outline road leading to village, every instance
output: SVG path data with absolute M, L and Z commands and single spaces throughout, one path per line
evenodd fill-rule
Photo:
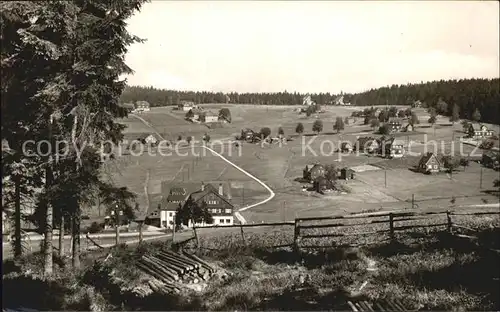
M 268 202 L 274 198 L 275 194 L 272 189 L 259 179 L 246 171 L 223 156 L 212 149 L 206 146 L 199 146 L 208 150 L 218 157 L 255 181 L 265 188 L 269 193 L 269 197 L 261 201 L 241 208 L 237 211 L 235 213 L 236 218 L 243 224 L 247 223 L 245 219 L 240 212 L 250 209 Z M 155 130 L 153 126 L 141 117 L 134 114 L 130 115 L 138 119 L 153 130 L 162 140 L 165 140 L 163 136 Z

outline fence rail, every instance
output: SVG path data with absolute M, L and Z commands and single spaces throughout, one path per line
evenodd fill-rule
M 240 224 L 229 226 L 214 226 L 198 227 L 193 229 L 194 236 L 178 244 L 187 248 L 201 248 L 211 250 L 221 248 L 226 245 L 235 245 L 247 246 L 255 244 L 269 248 L 292 247 L 297 249 L 306 248 L 330 248 L 334 246 L 347 246 L 368 245 L 382 241 L 395 239 L 398 233 L 410 231 L 428 231 L 437 229 L 441 227 L 451 233 L 458 229 L 474 230 L 472 228 L 459 222 L 458 218 L 463 217 L 495 215 L 500 215 L 500 211 L 494 211 L 470 213 L 457 213 L 450 211 L 426 212 L 393 211 L 322 217 L 298 218 L 291 222 L 251 224 Z M 205 240 L 202 232 L 206 229 L 216 229 L 224 229 L 231 237 L 225 236 L 220 240 L 212 236 Z M 251 233 L 251 228 L 280 227 L 281 231 L 275 231 L 282 236 L 276 235 L 269 239 L 270 235 L 262 235 L 262 233 Z M 374 243 L 365 240 L 370 238 L 375 239 Z M 259 241 L 266 237 L 264 244 Z M 287 233 L 287 229 L 294 230 Z

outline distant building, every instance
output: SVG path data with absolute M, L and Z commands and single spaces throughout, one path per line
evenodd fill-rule
M 412 108 L 418 108 L 422 107 L 422 102 L 418 100 L 416 101 L 414 101 L 411 105 Z
M 414 125 L 413 125 L 410 123 L 408 123 L 404 128 L 404 132 L 413 132 L 414 130 Z
M 350 153 L 353 151 L 353 147 L 351 143 L 349 142 L 342 142 L 341 145 L 341 149 L 340 147 L 341 152 L 345 152 Z
M 150 104 L 146 101 L 137 101 L 135 105 L 135 110 L 139 112 L 148 111 L 150 111 Z
M 355 171 L 349 168 L 345 167 L 340 170 L 341 174 L 340 175 L 340 179 L 347 180 L 355 179 L 354 178 Z
M 473 124 L 469 124 L 468 137 L 475 139 L 482 139 L 491 137 L 494 135 L 494 131 L 489 129 L 484 125 Z
M 325 174 L 325 170 L 324 166 L 319 164 L 315 164 L 309 169 L 307 165 L 303 171 L 303 178 L 308 181 L 312 182 L 318 178 L 318 177 L 326 175 Z
M 405 143 L 404 141 L 393 138 L 392 138 L 384 142 L 384 146 L 385 150 L 384 151 L 386 156 L 390 158 L 400 158 L 404 156 L 404 151 L 405 153 L 404 147 Z
M 500 154 L 499 152 L 489 151 L 484 151 L 482 155 L 481 163 L 486 167 L 491 168 L 496 170 L 500 169 Z
M 389 122 L 388 120 L 387 125 L 388 127 L 390 132 L 399 132 L 402 128 L 402 124 L 401 119 L 397 118 L 389 118 Z
M 156 145 L 159 141 L 155 135 L 151 134 L 150 134 L 144 133 L 146 134 L 141 135 L 138 139 L 141 143 L 151 145 Z
M 193 108 L 189 110 L 189 112 L 191 115 L 191 119 L 195 121 L 200 121 L 201 119 L 201 117 L 204 113 L 205 112 L 198 108 Z
M 371 137 L 359 137 L 354 147 L 355 150 L 361 152 L 374 153 L 379 150 L 379 144 L 377 140 Z
M 187 101 L 181 100 L 179 104 L 178 105 L 178 110 L 188 111 L 194 108 L 195 107 L 194 102 L 190 101 Z
M 436 173 L 440 172 L 441 168 L 441 164 L 439 160 L 435 154 L 430 152 L 429 152 L 423 156 L 422 157 L 419 162 L 418 167 L 418 171 L 424 173 L 428 174 L 432 173 Z
M 218 121 L 218 114 L 215 113 L 211 111 L 206 111 L 201 114 L 200 117 L 200 121 L 205 123 L 216 122 Z
M 323 176 L 318 176 L 313 182 L 313 187 L 316 192 L 321 193 L 322 193 L 329 190 L 333 190 L 335 187 L 334 188 L 334 183 Z

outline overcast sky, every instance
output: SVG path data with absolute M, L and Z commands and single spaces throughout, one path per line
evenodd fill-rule
M 275 2 L 265 1 L 154 1 L 144 5 L 142 10 L 129 20 L 128 30 L 137 36 L 147 39 L 147 43 L 131 45 L 126 61 L 136 73 L 128 77 L 129 85 L 150 85 L 160 88 L 187 90 L 254 92 L 296 91 L 303 92 L 355 92 L 386 85 L 442 79 L 479 77 L 490 78 L 499 77 L 499 4 L 495 1 L 394 2 L 371 1 L 279 1 Z

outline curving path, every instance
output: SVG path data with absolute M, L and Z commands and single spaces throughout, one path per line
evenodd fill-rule
M 236 218 L 243 224 L 247 223 L 245 219 L 240 212 L 244 211 L 249 209 L 263 204 L 271 200 L 276 196 L 272 189 L 259 179 L 246 171 L 223 156 L 209 147 L 203 145 L 199 146 L 208 150 L 213 154 L 217 156 L 230 165 L 255 181 L 265 188 L 269 193 L 269 197 L 261 201 L 241 208 L 237 211 L 235 213 Z M 153 126 L 141 117 L 134 114 L 129 114 L 138 119 L 153 130 L 162 140 L 165 140 L 161 134 L 157 132 Z

